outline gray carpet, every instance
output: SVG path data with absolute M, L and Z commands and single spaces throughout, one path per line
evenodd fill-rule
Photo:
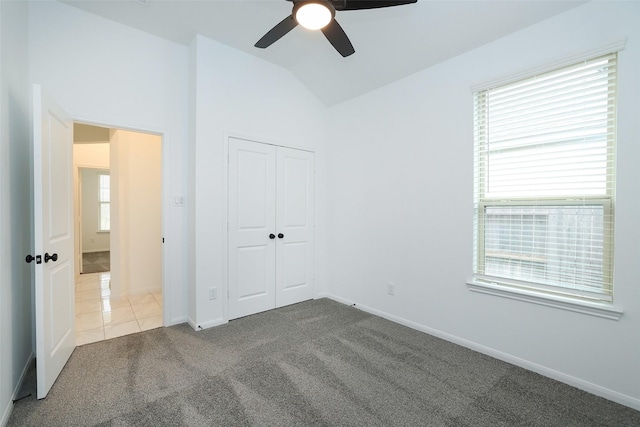
M 83 253 L 82 260 L 83 270 L 83 274 L 97 273 L 102 272 L 106 272 L 110 271 L 110 251 L 104 251 L 102 252 L 97 252 Z
M 78 347 L 45 400 L 38 401 L 31 396 L 17 402 L 8 426 L 430 426 L 640 426 L 639 412 L 481 354 L 326 299 L 302 303 L 236 320 L 226 325 L 198 332 L 185 325 L 163 328 Z

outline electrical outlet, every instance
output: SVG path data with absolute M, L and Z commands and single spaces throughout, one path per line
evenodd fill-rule
M 395 293 L 395 283 L 389 282 L 387 284 L 387 294 L 390 295 L 394 295 Z
M 214 300 L 217 299 L 217 288 L 213 287 L 211 288 L 209 288 L 209 298 L 210 300 Z

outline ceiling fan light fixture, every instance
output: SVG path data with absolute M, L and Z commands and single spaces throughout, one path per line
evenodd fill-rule
M 294 11 L 295 20 L 302 26 L 308 29 L 313 30 L 321 29 L 331 22 L 335 14 L 335 10 L 329 6 L 327 2 L 315 2 L 307 2 L 297 5 Z
M 271 29 L 260 39 L 255 43 L 255 47 L 263 49 L 277 41 L 299 25 L 312 30 L 320 30 L 335 49 L 345 58 L 355 52 L 353 46 L 344 30 L 334 18 L 337 10 L 357 10 L 390 7 L 414 3 L 418 0 L 286 0 L 293 3 L 292 13 L 286 17 Z

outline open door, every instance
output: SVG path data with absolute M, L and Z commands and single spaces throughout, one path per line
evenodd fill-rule
M 74 264 L 72 171 L 73 163 L 72 151 L 73 135 L 72 120 L 65 112 L 43 93 L 39 85 L 33 86 L 34 165 L 33 171 L 34 185 L 34 224 L 35 274 L 37 399 L 44 399 L 75 348 Z

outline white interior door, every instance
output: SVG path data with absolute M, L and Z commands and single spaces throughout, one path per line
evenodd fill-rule
M 228 232 L 229 319 L 232 319 L 299 302 L 313 298 L 314 292 L 314 153 L 237 139 L 229 138 Z
M 41 255 L 42 262 L 35 266 L 37 397 L 44 399 L 75 348 L 74 264 L 72 172 L 72 153 L 73 131 L 72 120 L 66 113 L 42 92 L 40 86 L 34 85 L 33 93 L 34 159 L 34 248 L 37 255 Z
M 275 180 L 276 150 L 274 146 L 262 144 L 231 138 L 229 142 L 228 221 L 228 269 L 229 291 L 229 318 L 232 319 L 275 308 Z
M 277 188 L 276 193 L 277 207 L 276 224 L 277 234 L 276 259 L 277 263 L 276 272 L 276 306 L 280 307 L 311 299 L 314 294 L 314 183 L 314 154 L 310 152 L 282 147 L 277 148 Z

